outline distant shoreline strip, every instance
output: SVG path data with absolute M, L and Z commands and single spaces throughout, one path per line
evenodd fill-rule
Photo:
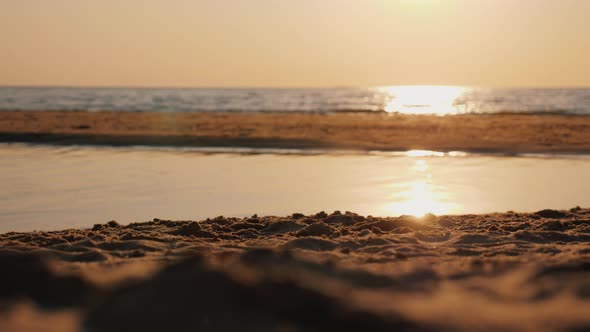
M 173 147 L 186 148 L 233 148 L 344 151 L 381 151 L 388 152 L 418 150 L 438 151 L 446 153 L 456 151 L 475 153 L 510 155 L 531 154 L 570 154 L 575 155 L 590 154 L 590 116 L 579 116 L 575 117 L 559 115 L 536 116 L 524 115 L 491 115 L 483 117 L 474 115 L 440 116 L 393 115 L 385 114 L 350 114 L 224 113 L 90 112 L 51 111 L 37 112 L 15 111 L 11 112 L 0 112 L 0 142 L 12 142 L 60 145 L 135 146 Z

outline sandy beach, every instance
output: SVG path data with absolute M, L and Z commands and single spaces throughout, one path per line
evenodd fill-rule
M 274 1 L 202 0 L 192 1 L 117 1 L 0 1 L 2 56 L 0 74 L 0 332 L 159 332 L 163 331 L 246 332 L 590 332 L 590 42 L 590 1 L 461 1 Z
M 177 113 L 133 112 L 8 111 L 0 113 L 0 141 L 59 144 L 124 145 L 211 147 L 237 147 L 268 148 L 377 150 L 388 151 L 425 150 L 506 153 L 590 153 L 590 116 L 538 115 L 459 115 L 453 116 L 373 114 L 361 113 L 330 114 L 278 113 Z
M 7 267 L 0 276 L 0 326 L 7 331 L 163 331 L 333 331 L 584 331 L 590 329 L 590 210 L 577 207 L 561 211 L 547 209 L 532 213 L 509 212 L 476 215 L 376 217 L 336 211 L 282 216 L 220 217 L 198 221 L 157 219 L 127 225 L 112 221 L 85 229 L 0 234 L 0 265 Z M 68 145 L 281 148 L 404 151 L 413 149 L 511 154 L 526 153 L 563 153 L 582 154 L 590 152 L 590 116 L 500 115 L 421 116 L 355 113 L 333 114 L 221 113 L 25 112 L 0 112 L 0 141 Z M 72 174 L 66 164 L 60 171 Z
M 359 331 L 583 331 L 590 328 L 590 210 L 575 208 L 568 211 L 544 210 L 533 213 L 508 212 L 504 214 L 383 218 L 336 212 L 311 215 L 294 214 L 284 217 L 217 218 L 198 221 L 155 220 L 122 226 L 113 221 L 86 229 L 74 229 L 52 232 L 8 233 L 0 235 L 0 264 L 12 267 L 0 273 L 1 324 L 5 331 L 19 330 L 76 331 L 82 326 L 86 331 L 172 330 L 229 331 Z

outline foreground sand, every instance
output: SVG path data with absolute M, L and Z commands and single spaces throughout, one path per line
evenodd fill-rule
M 132 145 L 219 147 L 310 148 L 403 151 L 417 149 L 444 151 L 493 152 L 510 153 L 590 153 L 590 116 L 534 115 L 466 115 L 446 117 L 376 114 L 230 113 L 144 113 L 122 112 L 48 112 L 19 111 L 15 112 L 0 112 L 0 142 L 23 142 L 65 144 Z
M 42 330 L 73 331 L 83 328 L 88 331 L 453 331 L 589 331 L 590 324 L 590 209 L 575 208 L 569 211 L 545 210 L 529 214 L 514 213 L 479 215 L 382 218 L 364 217 L 351 213 L 318 214 L 309 216 L 297 214 L 286 217 L 216 218 L 198 222 L 158 220 L 122 226 L 113 221 L 90 229 L 0 234 L 0 331 Z

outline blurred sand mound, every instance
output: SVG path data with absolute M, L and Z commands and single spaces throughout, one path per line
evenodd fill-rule
M 545 210 L 530 214 L 512 213 L 478 215 L 383 218 L 365 217 L 352 213 L 320 213 L 308 216 L 297 214 L 287 217 L 216 218 L 198 222 L 159 220 L 122 226 L 113 221 L 84 230 L 1 234 L 0 262 L 4 270 L 0 276 L 0 327 L 24 331 L 35 322 L 62 322 L 62 330 L 115 331 L 183 331 L 188 330 L 211 331 L 359 331 L 584 331 L 590 326 L 590 210 L 576 208 L 569 211 Z

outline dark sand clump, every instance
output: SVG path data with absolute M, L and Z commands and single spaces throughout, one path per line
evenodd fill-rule
M 544 210 L 534 213 L 510 213 L 481 215 L 380 218 L 340 212 L 310 215 L 294 214 L 288 217 L 215 218 L 198 222 L 161 220 L 121 225 L 113 221 L 87 229 L 62 231 L 0 234 L 0 265 L 0 330 L 112 331 L 399 331 L 582 331 L 590 329 L 590 210 L 576 208 L 569 211 Z

